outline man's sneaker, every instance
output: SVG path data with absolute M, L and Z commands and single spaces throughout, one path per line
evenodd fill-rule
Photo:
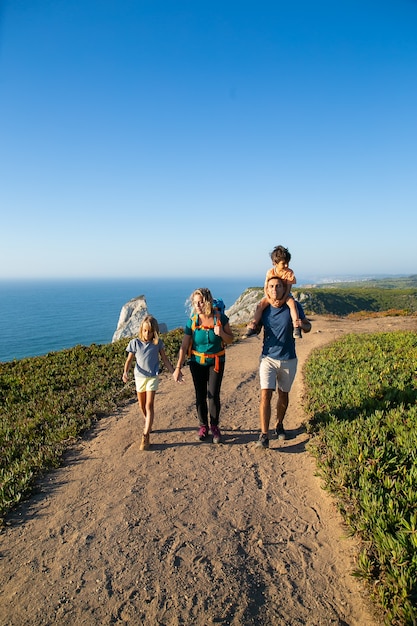
M 276 425 L 276 433 L 277 439 L 281 440 L 285 440 L 287 437 L 286 432 L 283 427 L 282 423 Z
M 198 437 L 200 441 L 204 441 L 208 436 L 208 427 L 204 424 L 200 426 L 198 433 Z
M 293 332 L 293 338 L 298 339 L 302 339 L 302 337 L 301 328 L 297 327 L 294 327 Z
M 266 449 L 270 448 L 269 447 L 269 440 L 268 435 L 264 434 L 261 434 L 257 442 L 256 443 L 256 447 Z
M 221 434 L 219 429 L 218 426 L 214 425 L 211 425 L 211 431 L 213 439 L 213 443 L 216 444 L 220 443 L 221 438 Z

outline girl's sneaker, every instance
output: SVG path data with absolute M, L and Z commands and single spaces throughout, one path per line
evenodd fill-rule
M 200 426 L 198 433 L 198 437 L 200 441 L 204 441 L 208 436 L 208 427 L 204 424 Z
M 220 443 L 221 438 L 221 434 L 219 429 L 217 425 L 212 425 L 211 427 L 211 431 L 213 439 L 213 443 L 216 444 Z
M 140 446 L 140 450 L 148 450 L 150 447 L 150 435 L 148 434 L 143 434 Z

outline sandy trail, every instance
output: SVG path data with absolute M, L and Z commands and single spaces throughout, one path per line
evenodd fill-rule
M 339 514 L 315 474 L 315 462 L 305 449 L 308 437 L 303 428 L 301 368 L 310 351 L 346 333 L 417 328 L 416 318 L 390 318 L 357 322 L 312 317 L 313 331 L 297 342 L 299 367 L 285 424 L 292 437 L 281 446 L 272 439 L 270 451 L 257 450 L 259 393 L 257 372 L 261 343 L 257 336 L 229 348 L 222 392 L 222 419 L 223 445 L 197 442 L 192 380 L 186 368 L 186 382 L 179 386 L 164 374 L 156 400 L 156 419 L 150 452 L 138 451 L 142 426 L 135 400 L 119 412 L 101 420 L 90 434 L 65 456 L 65 466 L 43 478 L 35 495 L 11 514 L 1 536 L 0 621 L 5 626 L 99 624 L 202 625 L 323 625 L 375 626 L 378 622 L 361 583 L 351 576 L 357 544 L 346 536 Z

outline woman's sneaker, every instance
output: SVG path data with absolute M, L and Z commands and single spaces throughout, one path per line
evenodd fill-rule
M 200 441 L 204 441 L 208 436 L 208 427 L 204 424 L 200 426 L 198 433 L 198 437 Z
M 255 445 L 259 448 L 268 449 L 269 447 L 269 439 L 267 434 L 261 434 L 259 437 L 259 438 Z
M 221 434 L 219 429 L 218 426 L 214 425 L 211 425 L 211 431 L 213 439 L 213 443 L 216 444 L 220 443 L 221 438 Z

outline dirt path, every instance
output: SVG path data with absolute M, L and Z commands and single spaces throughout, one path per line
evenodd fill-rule
M 1 536 L 0 621 L 3 626 L 146 624 L 151 625 L 307 625 L 374 626 L 378 623 L 359 581 L 351 577 L 356 549 L 355 541 L 346 538 L 339 514 L 315 475 L 315 463 L 304 448 L 309 437 L 303 432 L 302 377 L 297 375 L 285 424 L 292 437 L 281 448 L 274 439 L 268 452 L 253 447 L 258 435 L 258 411 L 259 395 L 257 371 L 261 342 L 255 337 L 229 348 L 222 397 L 223 445 L 196 442 L 196 425 L 191 378 L 188 371 L 185 385 L 177 385 L 164 376 L 156 402 L 156 419 L 150 452 L 139 452 L 141 425 L 135 401 L 118 413 L 101 420 L 93 432 L 66 456 L 65 466 L 43 479 L 34 498 L 15 510 Z M 345 333 L 403 328 L 417 330 L 417 319 L 390 318 L 357 322 L 313 318 L 313 331 L 297 343 L 300 369 L 311 350 Z

